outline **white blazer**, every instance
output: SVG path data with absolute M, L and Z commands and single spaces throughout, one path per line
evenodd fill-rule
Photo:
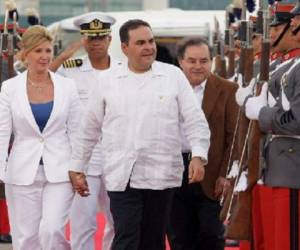
M 52 111 L 48 121 L 42 133 L 41 133 L 33 115 L 28 98 L 26 82 L 27 76 L 27 70 L 25 72 L 4 82 L 0 96 L 0 177 L 6 184 L 28 185 L 32 184 L 36 175 L 41 157 L 43 158 L 44 168 L 46 177 L 49 182 L 62 182 L 69 181 L 68 172 L 71 155 L 72 146 L 81 115 L 81 105 L 74 81 L 56 74 L 49 72 L 54 85 L 54 103 Z M 7 160 L 7 152 L 11 133 L 14 133 L 14 142 L 9 156 Z

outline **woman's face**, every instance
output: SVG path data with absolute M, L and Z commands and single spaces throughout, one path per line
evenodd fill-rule
M 25 55 L 25 60 L 28 66 L 28 70 L 33 71 L 39 73 L 39 72 L 48 71 L 48 69 L 53 57 L 53 46 L 51 42 L 47 41 L 41 44 L 30 51 Z

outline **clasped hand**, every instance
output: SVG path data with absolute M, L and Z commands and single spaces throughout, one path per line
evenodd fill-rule
M 199 182 L 203 180 L 204 178 L 205 171 L 204 164 L 200 157 L 193 157 L 189 165 L 189 183 Z
M 85 174 L 80 172 L 69 171 L 69 177 L 74 190 L 76 192 L 81 196 L 85 197 L 89 195 L 90 194 L 89 192 L 88 183 L 87 183 Z

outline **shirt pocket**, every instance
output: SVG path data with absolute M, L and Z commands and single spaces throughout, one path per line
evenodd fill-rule
M 157 94 L 154 94 L 154 102 L 153 100 L 154 108 L 154 113 L 158 115 L 160 119 L 174 119 L 174 118 L 178 119 L 178 109 L 177 100 L 175 96 L 170 94 L 159 93 L 155 93 Z
M 179 114 L 176 96 L 169 94 L 160 93 L 154 95 L 155 121 L 156 119 L 158 129 L 158 133 L 161 139 L 160 144 L 161 149 L 166 152 L 171 152 L 179 143 Z
M 298 163 L 300 159 L 300 140 L 295 138 L 289 138 L 279 137 L 279 138 L 272 139 L 274 140 L 269 144 L 269 152 L 268 157 L 269 161 L 278 164 L 278 163 L 282 164 L 282 166 L 292 167 L 293 166 L 298 166 Z

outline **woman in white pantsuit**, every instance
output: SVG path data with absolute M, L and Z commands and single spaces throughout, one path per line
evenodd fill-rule
M 0 178 L 5 184 L 14 250 L 61 250 L 70 249 L 69 243 L 65 238 L 64 231 L 72 201 L 74 192 L 68 176 L 68 170 L 74 136 L 78 127 L 80 116 L 80 103 L 75 84 L 72 80 L 58 76 L 47 69 L 52 59 L 52 39 L 48 31 L 43 26 L 31 26 L 23 35 L 23 58 L 28 70 L 21 74 L 3 83 L 2 90 L 0 94 Z M 12 132 L 14 136 L 14 142 L 8 159 L 7 152 L 9 140 Z

